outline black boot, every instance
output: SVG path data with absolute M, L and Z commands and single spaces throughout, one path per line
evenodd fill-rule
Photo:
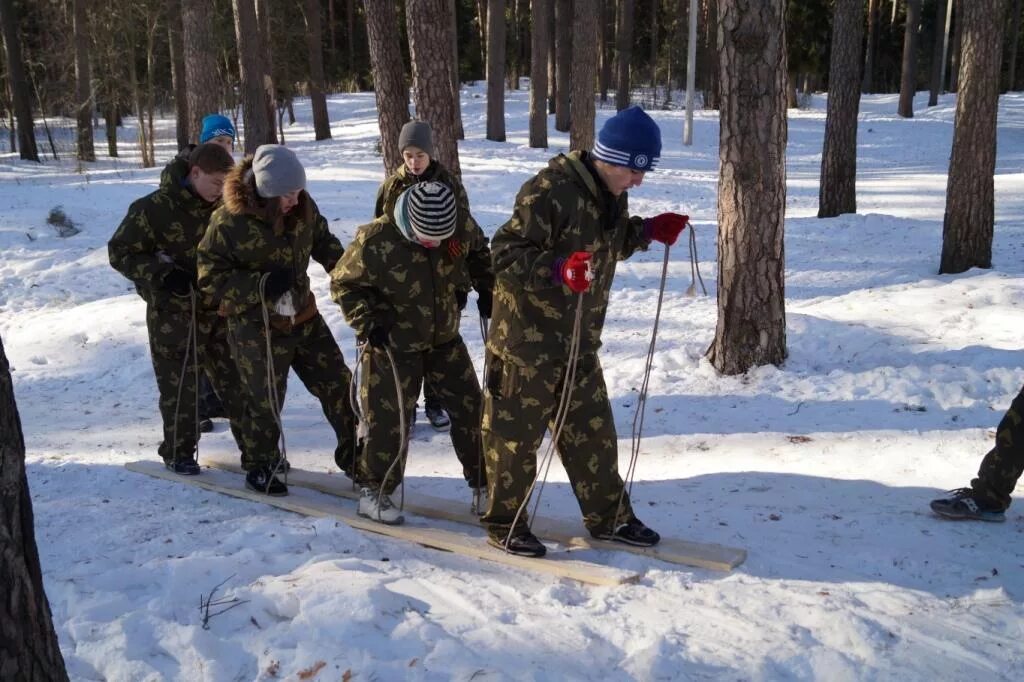
M 272 496 L 285 496 L 289 493 L 287 487 L 273 472 L 272 467 L 266 466 L 261 466 L 248 471 L 246 475 L 246 487 L 256 492 Z
M 605 531 L 591 533 L 597 539 L 619 542 L 635 546 L 648 547 L 656 545 L 660 540 L 660 534 L 649 528 L 638 519 L 635 518 L 628 522 L 621 524 L 612 532 Z
M 165 464 L 166 468 L 179 475 L 190 476 L 199 475 L 201 471 L 197 461 L 193 459 L 184 459 L 180 460 L 165 460 Z
M 491 535 L 488 539 L 489 544 L 501 550 L 513 555 L 536 558 L 543 557 L 546 553 L 546 546 L 527 529 L 519 531 L 513 531 L 511 537 L 498 537 Z

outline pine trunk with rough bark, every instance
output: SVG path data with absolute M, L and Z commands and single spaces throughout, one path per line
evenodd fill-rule
M 1019 40 L 1022 0 L 1014 0 L 1010 10 L 1010 14 L 1008 26 L 1009 34 L 1007 78 L 1005 86 L 1002 91 L 1012 91 L 1016 89 L 1016 65 Z
M 261 45 L 256 52 L 256 57 L 262 76 L 261 81 L 264 92 L 264 101 L 267 113 L 266 118 L 269 132 L 265 143 L 276 143 L 285 144 L 281 107 L 290 105 L 290 94 L 286 95 L 286 101 L 280 101 L 282 93 L 278 93 L 273 76 L 273 56 L 271 36 L 271 5 L 270 0 L 251 0 L 255 4 L 256 19 L 258 27 L 258 34 Z M 275 130 L 275 116 L 278 122 Z M 277 130 L 281 132 L 278 141 Z
M 544 18 L 548 16 L 548 7 L 552 0 L 531 0 L 531 14 L 538 19 L 533 22 L 531 37 L 531 55 L 529 139 L 529 147 L 534 148 L 544 148 L 548 147 L 547 120 L 548 65 L 547 60 L 550 25 Z
M 448 17 L 448 0 L 418 0 L 406 4 L 406 11 L 410 56 L 412 65 L 414 101 L 418 118 L 427 122 L 432 127 L 435 158 L 457 177 L 461 175 L 457 138 L 454 128 L 454 109 L 452 101 L 450 35 L 451 22 Z M 500 73 L 497 82 L 503 84 Z
M 945 21 L 946 16 L 947 0 L 937 0 L 936 7 L 936 19 L 933 50 L 928 107 L 936 106 L 938 102 L 938 97 L 942 89 L 942 65 L 944 54 L 944 44 L 947 28 Z
M 409 119 L 409 108 L 408 89 L 399 46 L 393 37 L 394 27 L 398 25 L 395 3 L 390 0 L 364 0 L 367 28 L 368 44 L 381 139 L 381 150 L 386 175 L 391 175 L 404 163 L 398 147 L 398 139 L 402 127 Z
M 76 131 L 77 135 L 76 152 L 78 161 L 92 162 L 96 160 L 93 136 L 91 78 L 89 58 L 89 41 L 86 5 L 86 0 L 74 0 L 73 11 L 74 58 L 76 87 L 75 86 Z
M 589 150 L 593 147 L 595 134 L 595 113 L 594 90 L 596 82 L 600 44 L 600 7 L 594 2 L 578 2 L 574 2 L 573 40 L 571 82 L 572 113 L 570 131 L 570 148 L 576 150 Z
M 461 112 L 461 84 L 459 64 L 458 41 L 457 4 L 456 0 L 448 0 L 449 10 L 449 18 L 451 23 L 450 36 L 451 62 L 450 60 L 454 119 L 453 123 L 457 141 L 465 139 L 465 135 Z
M 571 68 L 572 46 L 572 0 L 554 0 L 555 12 L 555 27 L 556 77 L 554 81 L 556 86 L 555 99 L 555 129 L 561 132 L 569 132 L 571 122 Z
M 239 65 L 244 133 L 244 155 L 251 155 L 259 145 L 271 143 L 277 139 L 273 134 L 273 120 L 268 120 L 262 71 L 258 51 L 262 49 L 259 34 L 255 8 L 253 0 L 232 0 Z
M 867 94 L 873 92 L 873 79 L 874 65 L 878 42 L 881 0 L 869 0 L 867 19 L 868 25 L 863 76 L 861 88 L 863 93 Z
M 187 106 L 189 114 L 189 140 L 198 142 L 203 116 L 219 110 L 219 96 L 221 85 L 218 69 L 216 47 L 213 32 L 213 17 L 212 6 L 209 0 L 181 0 L 182 16 L 183 53 L 185 61 L 185 76 L 187 91 Z
M 905 118 L 913 118 L 913 102 L 916 86 L 917 42 L 918 25 L 920 21 L 921 0 L 908 0 L 902 63 L 900 92 L 898 106 L 898 115 Z
M 0 0 L 0 25 L 3 31 L 9 84 L 15 117 L 17 124 L 17 145 L 21 159 L 40 162 L 35 138 L 31 101 L 32 97 L 25 71 L 25 65 L 22 58 L 21 41 L 19 33 L 19 17 L 14 0 Z
M 25 468 L 25 447 L 23 433 L 15 399 L 9 363 L 0 338 L 0 548 L 0 583 L 3 587 L 0 603 L 0 679 L 22 682 L 51 682 L 68 679 L 43 584 L 41 567 L 35 538 L 34 517 Z
M 315 140 L 332 139 L 329 117 L 324 90 L 324 73 L 320 5 L 320 0 L 305 0 L 305 9 L 304 13 L 310 77 L 308 81 L 308 86 L 314 126 Z
M 784 296 L 784 215 L 786 200 L 786 79 L 785 0 L 721 0 L 719 7 L 718 41 L 721 49 L 720 170 L 718 209 L 719 234 L 718 317 L 715 338 L 706 355 L 714 367 L 723 374 L 740 374 L 755 366 L 782 363 L 787 356 Z
M 947 90 L 950 92 L 957 92 L 958 88 L 958 84 L 957 80 L 960 72 L 962 34 L 963 24 L 962 18 L 963 8 L 963 0 L 949 0 L 954 2 L 954 32 L 950 70 L 949 84 Z
M 176 138 L 178 149 L 184 148 L 189 142 L 189 122 L 187 94 L 187 86 L 185 74 L 185 62 L 183 50 L 181 5 L 177 2 L 169 2 L 167 8 L 169 61 L 171 69 L 172 88 L 174 95 L 176 122 Z
M 1005 0 L 992 0 L 985 2 L 962 2 L 958 4 L 959 20 L 963 22 L 959 84 L 949 171 L 939 274 L 963 272 L 973 267 L 991 268 L 994 221 L 994 173 L 996 158 L 997 117 L 1003 34 L 1005 19 Z
M 629 107 L 631 99 L 630 69 L 632 58 L 633 44 L 634 0 L 621 0 L 616 37 L 617 50 L 616 105 L 617 110 L 622 110 Z
M 486 140 L 505 142 L 504 100 L 506 43 L 505 0 L 488 0 L 487 47 L 486 77 L 487 81 L 487 126 Z
M 856 212 L 856 142 L 861 80 L 860 76 L 863 29 L 861 0 L 836 0 L 834 13 L 826 123 L 822 159 L 818 218 Z

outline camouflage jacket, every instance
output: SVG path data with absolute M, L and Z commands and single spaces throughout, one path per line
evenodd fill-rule
M 387 215 L 359 228 L 357 235 L 332 273 L 331 292 L 333 299 L 340 304 L 347 321 L 362 339 L 376 325 L 391 326 L 391 348 L 401 351 L 418 352 L 442 345 L 457 338 L 461 314 L 454 291 L 463 283 L 471 248 L 480 234 L 464 221 L 456 230 L 455 234 L 436 248 L 429 249 L 407 239 Z
M 263 274 L 281 268 L 289 268 L 294 272 L 295 284 L 291 291 L 298 307 L 310 296 L 310 284 L 307 272 L 311 257 L 329 271 L 342 256 L 343 249 L 339 240 L 330 231 L 326 221 L 309 195 L 303 191 L 296 207 L 273 226 L 267 223 L 251 189 L 243 180 L 251 166 L 251 159 L 247 159 L 233 169 L 225 181 L 223 204 L 211 217 L 209 227 L 198 249 L 199 288 L 218 302 L 219 315 L 261 317 L 259 282 Z M 275 301 L 265 301 L 269 310 Z
M 176 158 L 162 171 L 160 189 L 134 202 L 108 243 L 108 254 L 111 265 L 135 284 L 137 292 L 152 306 L 158 309 L 184 312 L 189 310 L 190 302 L 188 298 L 175 296 L 163 289 L 163 279 L 175 266 L 195 276 L 197 247 L 204 234 L 216 204 L 207 203 L 187 186 L 188 163 Z M 208 297 L 200 296 L 200 308 L 212 308 L 213 304 Z
M 468 291 L 472 287 L 478 291 L 489 290 L 493 287 L 493 276 L 491 266 L 491 257 L 487 239 L 482 230 L 470 213 L 468 196 L 461 182 L 436 160 L 432 160 L 426 170 L 419 176 L 412 175 L 404 165 L 382 183 L 377 194 L 374 217 L 379 218 L 385 215 L 392 219 L 395 202 L 402 192 L 418 182 L 435 181 L 443 183 L 451 189 L 456 199 L 457 209 L 457 224 L 464 235 L 472 235 L 472 239 L 464 239 L 469 249 L 465 259 L 466 268 L 459 274 L 464 280 L 456 285 L 460 291 Z
M 552 280 L 553 262 L 578 250 L 592 253 L 591 266 L 594 278 L 587 292 L 583 294 L 580 348 L 582 354 L 597 352 L 617 262 L 650 245 L 643 233 L 642 218 L 629 216 L 626 193 L 615 199 L 585 162 L 585 153 L 574 152 L 551 159 L 547 168 L 523 185 L 517 196 L 512 218 L 498 229 L 492 241 L 493 262 L 496 277 L 493 316 L 486 346 L 502 359 L 526 367 L 538 362 L 567 360 L 569 351 L 578 294 Z

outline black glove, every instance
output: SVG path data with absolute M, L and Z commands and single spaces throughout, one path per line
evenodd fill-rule
M 278 268 L 271 271 L 266 279 L 264 287 L 264 293 L 267 298 L 275 299 L 291 289 L 295 282 L 293 271 L 289 268 Z
M 192 288 L 192 276 L 186 271 L 177 267 L 173 267 L 168 273 L 164 275 L 162 282 L 162 288 L 174 295 L 183 297 L 188 296 Z
M 493 295 L 490 289 L 486 290 L 478 291 L 478 296 L 477 305 L 480 317 L 487 318 L 491 318 L 493 303 Z
M 372 327 L 368 333 L 366 338 L 369 345 L 374 348 L 382 350 L 386 348 L 389 342 L 390 330 L 390 325 L 379 324 Z
M 455 296 L 457 303 L 458 308 L 460 311 L 464 310 L 467 304 L 468 298 L 468 292 L 463 290 L 455 290 Z

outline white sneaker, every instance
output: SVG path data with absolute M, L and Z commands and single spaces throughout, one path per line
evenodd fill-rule
M 392 502 L 389 496 L 378 490 L 362 487 L 357 511 L 358 515 L 387 525 L 401 525 L 404 521 L 404 517 L 399 510 Z

